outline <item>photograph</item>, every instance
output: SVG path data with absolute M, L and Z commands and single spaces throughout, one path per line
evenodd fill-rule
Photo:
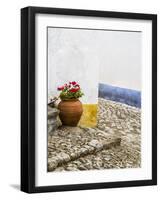
M 157 184 L 157 14 L 115 12 L 108 11 L 36 7 L 26 7 L 21 10 L 21 88 L 21 113 L 22 117 L 21 136 L 21 190 L 29 193 L 93 189 L 140 186 Z
M 68 173 L 68 171 L 121 169 L 130 168 L 140 168 L 142 163 L 141 160 L 141 140 L 142 82 L 142 31 L 80 28 L 47 26 L 47 31 L 47 86 L 47 136 L 48 140 L 47 151 L 47 172 L 59 172 Z

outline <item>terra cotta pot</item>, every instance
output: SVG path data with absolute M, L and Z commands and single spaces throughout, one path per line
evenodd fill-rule
M 59 116 L 61 121 L 63 125 L 72 126 L 77 126 L 78 123 L 80 119 L 83 112 L 83 110 L 82 103 L 77 99 L 71 99 L 69 100 L 61 100 L 61 101 L 58 106 L 58 108 L 60 111 Z

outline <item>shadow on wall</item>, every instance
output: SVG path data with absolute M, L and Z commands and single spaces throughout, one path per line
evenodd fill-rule
M 99 83 L 99 97 L 109 100 L 110 100 L 126 104 L 132 106 L 136 107 L 141 108 L 141 92 L 139 91 L 134 90 L 130 89 L 122 88 L 109 85 L 105 84 Z

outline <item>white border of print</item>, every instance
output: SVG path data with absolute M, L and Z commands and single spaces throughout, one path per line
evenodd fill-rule
M 152 79 L 152 24 L 150 20 L 136 20 L 111 18 L 87 17 L 66 16 L 62 15 L 38 14 L 36 16 L 36 52 L 36 103 L 35 101 L 36 109 L 36 133 L 35 164 L 36 178 L 35 182 L 36 186 L 47 186 L 89 183 L 110 182 L 123 181 L 146 180 L 152 178 L 152 154 L 151 156 L 152 148 L 152 95 L 151 91 Z M 141 143 L 141 168 L 129 169 L 114 169 L 89 171 L 71 172 L 47 172 L 47 108 L 47 66 L 46 55 L 47 49 L 46 30 L 47 26 L 65 27 L 86 28 L 102 29 L 125 30 L 142 31 L 142 114 L 141 125 L 142 129 L 141 134 L 142 134 Z

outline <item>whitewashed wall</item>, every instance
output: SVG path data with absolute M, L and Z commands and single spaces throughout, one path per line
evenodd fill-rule
M 106 31 L 94 30 L 75 29 L 53 28 L 48 28 L 48 95 L 58 95 L 57 86 L 69 81 L 78 81 L 80 84 L 85 95 L 81 100 L 85 103 L 97 103 L 98 89 L 98 82 L 105 83 L 116 86 L 138 90 L 141 90 L 141 33 L 139 32 Z
M 141 91 L 141 74 L 142 68 L 141 70 L 142 60 L 141 58 L 142 56 L 141 52 L 142 50 L 141 46 L 142 42 L 142 33 L 140 32 L 130 32 L 112 31 L 102 32 L 102 37 L 99 38 L 99 43 L 102 47 L 101 51 L 99 51 L 100 62 L 99 65 L 99 81 L 102 83 L 107 83 L 111 85 L 126 88 L 137 90 Z
M 98 83 L 99 73 L 98 69 L 99 65 L 99 59 L 97 55 L 97 50 L 95 47 L 95 38 L 93 34 L 96 34 L 92 31 L 87 31 L 72 29 L 62 29 L 48 28 L 48 91 L 49 95 L 58 95 L 57 87 L 60 85 L 70 81 L 75 81 L 79 83 L 81 87 L 84 94 L 85 94 L 81 99 L 83 103 L 97 103 L 98 97 Z

